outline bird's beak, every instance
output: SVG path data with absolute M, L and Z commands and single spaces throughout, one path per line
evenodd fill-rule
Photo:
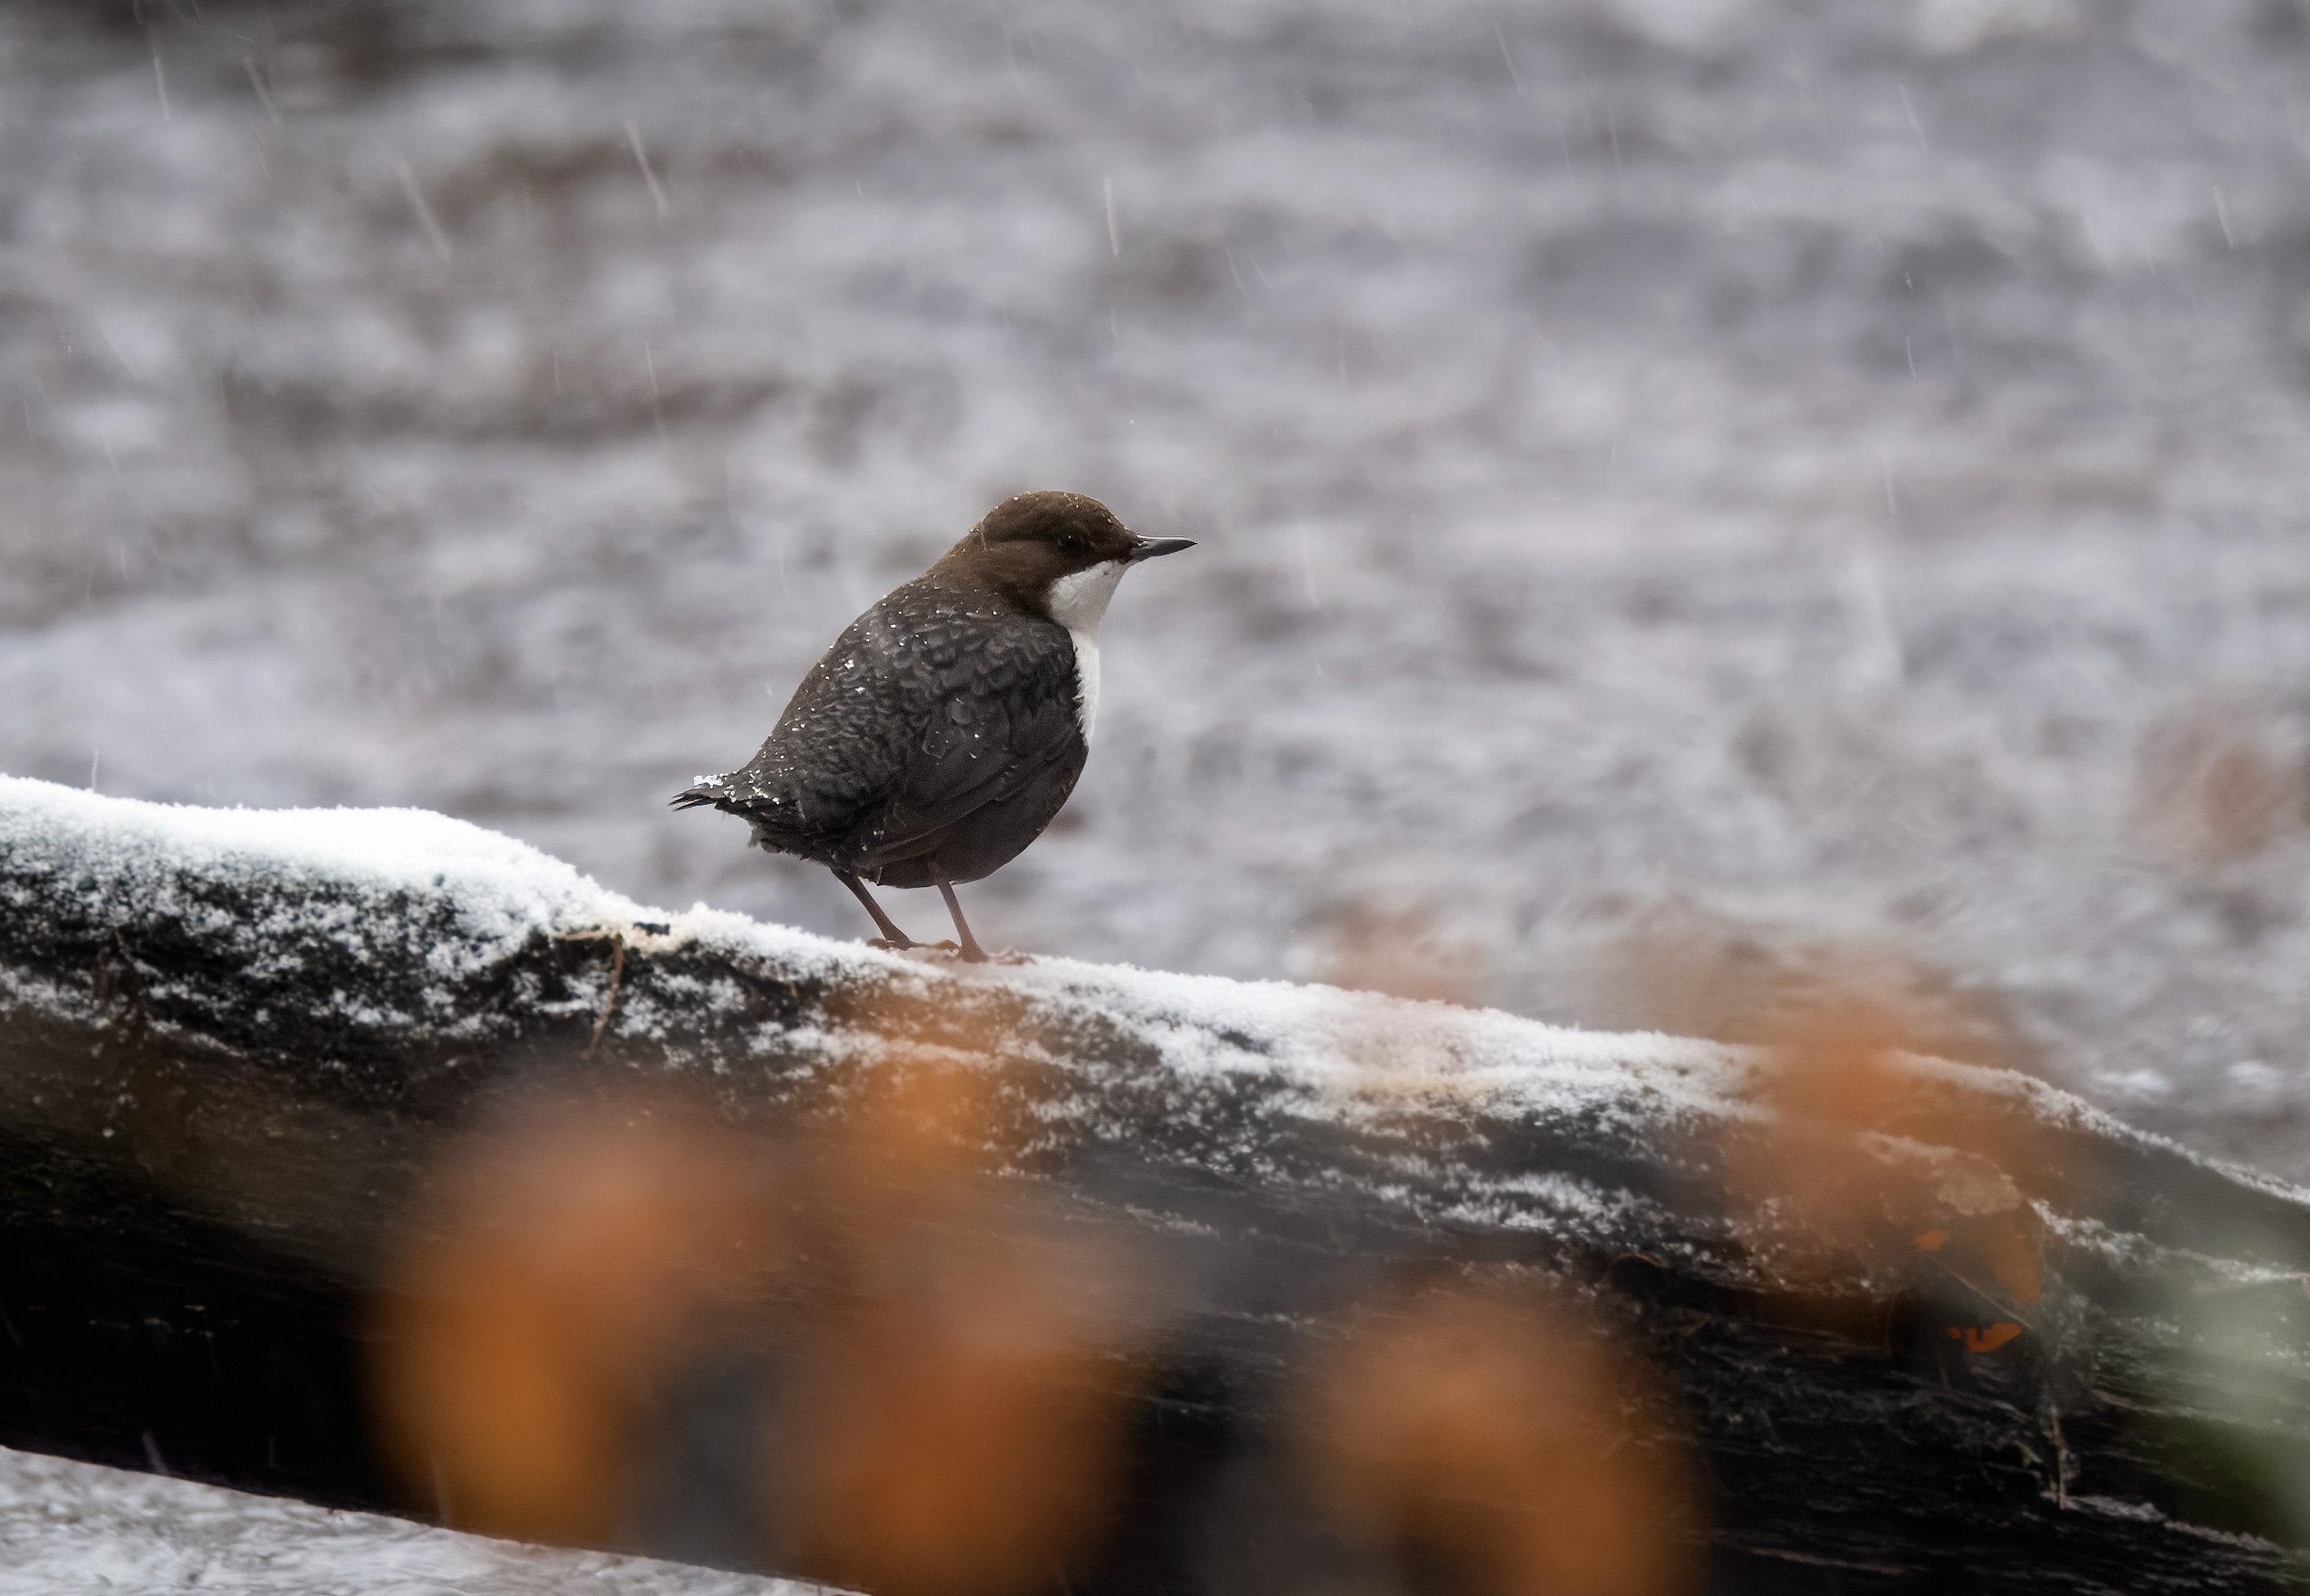
M 1194 541 L 1182 538 L 1168 538 L 1156 539 L 1138 538 L 1128 559 L 1133 563 L 1177 552 L 1195 546 Z

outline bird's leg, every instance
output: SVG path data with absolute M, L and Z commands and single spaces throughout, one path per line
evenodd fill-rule
M 873 898 L 860 878 L 853 872 L 837 868 L 832 872 L 858 898 L 882 933 L 881 942 L 894 950 L 906 950 L 918 945 L 896 926 Z
M 942 877 L 937 884 L 955 924 L 960 939 L 960 958 L 966 962 L 986 962 L 988 957 L 977 942 L 965 919 L 957 897 L 951 884 Z

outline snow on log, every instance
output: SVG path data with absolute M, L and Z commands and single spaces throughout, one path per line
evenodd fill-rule
M 816 1586 L 600 1553 L 534 1548 L 425 1527 L 376 1514 L 335 1512 L 199 1484 L 0 1449 L 0 1592 L 52 1596 L 56 1592 L 105 1590 L 156 1592 L 195 1588 L 211 1596 L 314 1596 L 315 1592 L 421 1591 L 428 1596 L 558 1596 L 575 1589 L 609 1596 L 836 1596 Z
M 2301 1193 L 2197 1158 L 2028 1078 L 1906 1055 L 1882 1038 L 1824 1034 L 1770 1054 L 1655 1036 L 1601 1035 L 1368 994 L 1038 960 L 974 968 L 835 942 L 708 909 L 651 910 L 510 839 L 422 811 L 223 811 L 152 805 L 0 777 L 1 1443 L 309 1498 L 903 1591 L 932 1587 L 838 1526 L 874 1498 L 779 1486 L 870 1425 L 809 1428 L 796 1391 L 846 1388 L 771 1331 L 690 1340 L 647 1430 L 655 1462 L 586 1515 L 527 1519 L 517 1490 L 493 1521 L 439 1456 L 457 1419 L 378 1417 L 433 1323 L 377 1303 L 520 1271 L 480 1243 L 412 1243 L 456 1228 L 458 1149 L 526 1102 L 673 1103 L 709 1128 L 651 1165 L 587 1152 L 574 1167 L 782 1169 L 741 1221 L 692 1203 L 676 1227 L 781 1256 L 756 1305 L 842 1297 L 849 1349 L 873 1342 L 878 1276 L 855 1236 L 893 1185 L 845 1175 L 841 1139 L 884 1111 L 891 1080 L 966 1082 L 971 1106 L 941 1122 L 1012 1204 L 938 1199 L 941 1249 L 1024 1305 L 1080 1297 L 1098 1356 L 1027 1370 L 1019 1390 L 1104 1392 L 1038 1430 L 1079 1465 L 1048 1512 L 1090 1526 L 1049 1557 L 1025 1519 L 980 1548 L 1020 1588 L 1191 1591 L 1402 1585 L 1455 1535 L 1492 1548 L 1446 1565 L 1469 1592 L 1556 1578 L 1562 1533 L 1464 1512 L 1467 1501 L 1548 1495 L 1541 1473 L 1394 1453 L 1437 1430 L 1439 1357 L 1499 1410 L 1549 1405 L 1607 1344 L 1637 1516 L 1658 1510 L 1633 1590 L 2260 1590 L 2300 1579 L 2310 1517 L 2310 1211 Z M 1546 1343 L 1536 1365 L 1494 1358 L 1505 1304 Z M 491 1191 L 493 1214 L 559 1200 L 565 1175 Z M 727 1436 L 729 1413 L 791 1444 L 772 1463 Z M 1038 1246 L 1069 1285 L 1003 1272 Z M 881 1304 L 908 1347 L 913 1306 L 902 1282 Z M 1000 1253 L 971 1252 L 973 1231 L 1016 1224 Z M 680 1292 L 644 1270 L 628 1297 Z

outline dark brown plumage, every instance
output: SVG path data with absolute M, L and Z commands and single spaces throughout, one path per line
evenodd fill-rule
M 1186 540 L 1139 538 L 1097 501 L 1075 493 L 1040 490 L 1003 500 L 922 577 L 898 588 L 854 621 L 806 676 L 754 759 L 735 772 L 701 780 L 672 800 L 679 807 L 709 805 L 748 820 L 754 846 L 827 864 L 861 899 L 891 946 L 915 946 L 884 915 L 864 884 L 940 888 L 955 921 L 964 958 L 981 958 L 951 888 L 988 875 L 1031 844 L 1064 805 L 1086 760 L 1098 688 L 1097 630 L 1109 594 L 1130 565 L 1193 545 Z

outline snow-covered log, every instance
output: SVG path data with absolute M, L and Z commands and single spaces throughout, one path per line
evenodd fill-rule
M 2310 1521 L 2310 1210 L 2302 1193 L 2201 1160 L 2024 1077 L 1901 1055 L 1809 1093 L 1782 1057 L 1656 1036 L 1580 1034 L 1508 1016 L 1307 986 L 1250 984 L 1045 958 L 974 968 L 840 944 L 704 908 L 670 914 L 626 901 L 520 843 L 431 813 L 172 809 L 0 778 L 0 1442 L 345 1505 L 413 1506 L 387 1472 L 364 1396 L 365 1304 L 447 1137 L 520 1086 L 676 1089 L 760 1146 L 855 1120 L 890 1072 L 949 1072 L 986 1083 L 978 1150 L 1071 1220 L 1136 1251 L 1130 1461 L 1108 1548 L 1065 1571 L 1069 1589 L 1231 1590 L 1232 1547 L 1266 1544 L 1268 1590 L 1290 1588 L 1293 1506 L 1275 1509 L 1299 1367 L 1355 1338 L 1355 1303 L 1541 1279 L 1652 1367 L 1665 1394 L 1637 1427 L 1689 1434 L 1700 1553 L 1717 1590 L 2254 1590 L 2286 1584 Z M 726 1544 L 641 1536 L 645 1548 L 743 1562 Z

